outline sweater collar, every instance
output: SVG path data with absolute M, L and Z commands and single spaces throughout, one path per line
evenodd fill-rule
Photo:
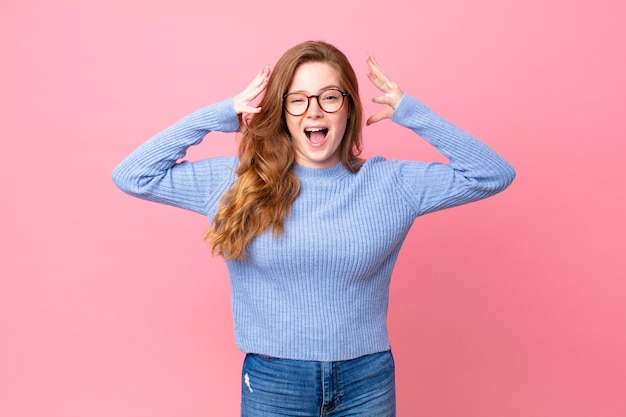
M 298 164 L 294 164 L 294 170 L 297 175 L 300 179 L 307 180 L 307 179 L 316 180 L 339 179 L 351 173 L 345 168 L 341 162 L 340 162 L 335 165 L 331 167 L 327 168 L 312 168 L 303 166 Z

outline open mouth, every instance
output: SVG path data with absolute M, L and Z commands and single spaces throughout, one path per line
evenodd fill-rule
M 304 131 L 307 137 L 311 143 L 315 145 L 318 144 L 322 144 L 325 140 L 328 132 L 328 128 L 306 128 Z

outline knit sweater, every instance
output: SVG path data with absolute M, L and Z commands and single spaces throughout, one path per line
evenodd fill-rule
M 390 280 L 401 246 L 415 219 L 420 215 L 482 199 L 505 189 L 513 180 L 515 172 L 505 160 L 484 144 L 442 118 L 412 97 L 405 95 L 393 115 L 393 121 L 412 130 L 433 145 L 449 160 L 449 164 L 370 158 L 356 174 L 349 171 L 340 163 L 330 168 L 318 169 L 294 166 L 302 188 L 285 223 L 283 234 L 276 236 L 269 230 L 256 237 L 248 246 L 246 259 L 226 261 L 229 272 L 237 346 L 244 352 L 291 359 L 326 361 L 344 360 L 390 349 L 386 323 Z M 118 166 L 113 173 L 114 181 L 120 189 L 134 196 L 191 210 L 212 218 L 222 194 L 233 185 L 236 175 L 232 170 L 237 164 L 237 157 L 217 157 L 194 162 L 180 161 L 189 146 L 198 144 L 209 131 L 237 131 L 238 119 L 230 99 L 194 112 L 144 143 Z

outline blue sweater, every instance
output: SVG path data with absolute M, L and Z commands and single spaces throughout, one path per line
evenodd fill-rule
M 384 159 L 380 156 L 369 159 L 357 173 L 351 173 L 340 164 L 327 169 L 314 169 L 296 165 L 295 169 L 301 184 L 301 191 L 294 203 L 292 215 L 285 220 L 285 233 L 276 237 L 268 230 L 250 242 L 247 259 L 227 261 L 231 284 L 236 340 L 241 351 L 291 359 L 326 361 L 344 360 L 390 349 L 386 323 L 390 278 L 401 246 L 416 216 L 478 200 L 502 191 L 512 182 L 515 172 L 507 162 L 487 146 L 440 117 L 414 98 L 405 95 L 393 116 L 393 121 L 412 130 L 434 146 L 449 159 L 449 164 Z M 233 157 L 212 158 L 191 163 L 186 161 L 179 162 L 189 146 L 198 144 L 209 131 L 237 131 L 238 119 L 230 99 L 194 112 L 140 146 L 115 169 L 112 177 L 119 188 L 134 196 L 191 210 L 212 218 L 222 195 L 234 182 L 237 159 Z

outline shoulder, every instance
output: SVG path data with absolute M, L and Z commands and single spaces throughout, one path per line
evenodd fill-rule
M 219 156 L 217 157 L 213 157 L 206 159 L 201 160 L 197 162 L 204 163 L 210 165 L 215 169 L 227 170 L 232 171 L 238 168 L 239 160 L 237 156 Z
M 409 160 L 391 159 L 387 159 L 382 156 L 374 156 L 366 160 L 366 161 L 361 168 L 360 172 L 364 174 L 384 174 L 396 176 L 402 175 L 403 171 L 421 169 L 425 164 L 422 162 Z
M 236 176 L 236 170 L 238 166 L 238 158 L 234 156 L 221 156 L 219 157 L 213 157 L 196 161 L 192 163 L 192 164 L 197 175 L 210 177 L 213 182 L 229 181 L 228 180 L 232 181 Z
M 388 169 L 392 167 L 394 163 L 392 162 L 395 160 L 389 160 L 382 156 L 375 156 L 368 158 L 365 162 L 361 167 L 360 171 L 366 172 L 380 170 L 384 170 Z

